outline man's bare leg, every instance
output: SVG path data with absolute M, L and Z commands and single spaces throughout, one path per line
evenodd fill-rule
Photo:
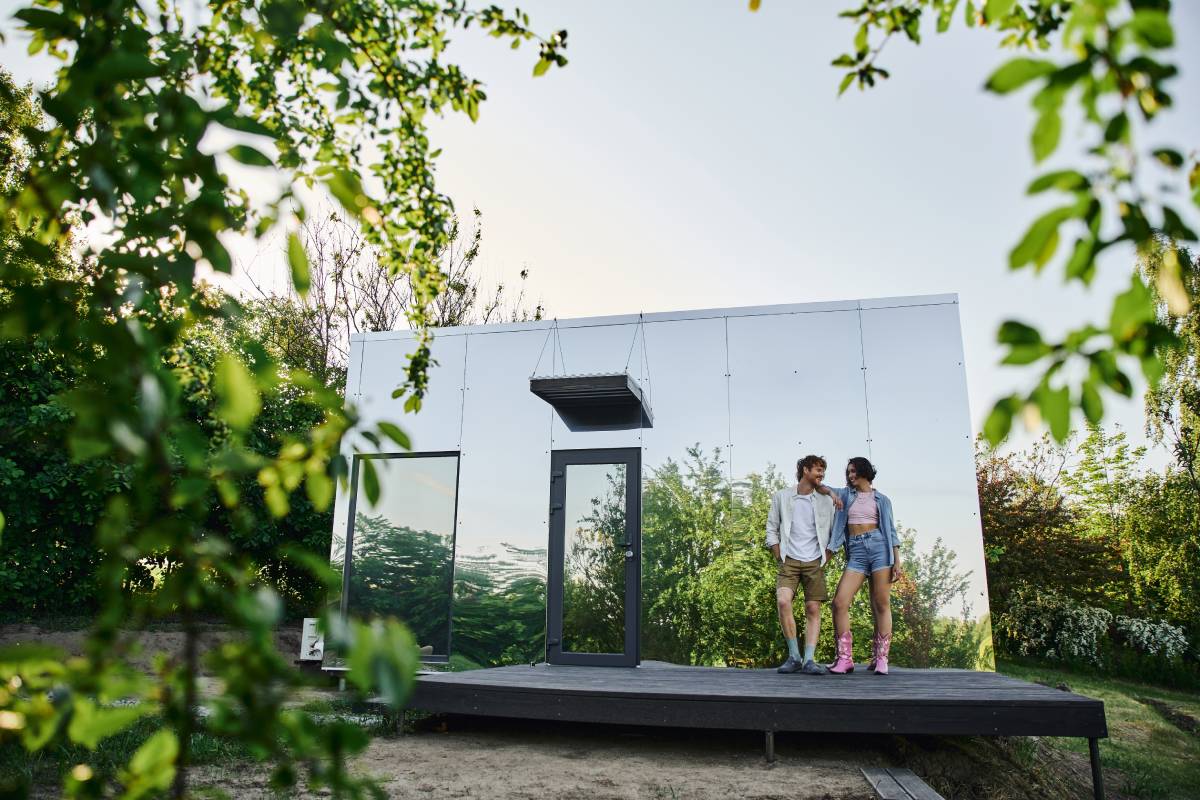
M 794 590 L 786 587 L 778 587 L 777 592 L 777 608 L 782 631 L 786 641 L 790 658 L 795 660 L 799 664 L 803 664 L 797 641 L 797 629 L 793 606 Z

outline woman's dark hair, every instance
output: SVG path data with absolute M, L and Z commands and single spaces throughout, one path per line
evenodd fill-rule
M 854 467 L 857 476 L 867 479 L 869 481 L 873 481 L 877 474 L 876 469 L 868 459 L 864 457 L 855 457 L 848 460 L 847 473 L 850 466 Z

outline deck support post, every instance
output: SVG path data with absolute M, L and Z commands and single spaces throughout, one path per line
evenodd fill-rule
M 1094 796 L 1095 800 L 1104 800 L 1105 796 L 1100 761 L 1098 742 L 1097 738 L 1092 737 L 1088 739 L 1093 789 Z
M 768 763 L 774 763 L 775 759 L 775 750 L 774 731 L 765 731 L 765 755 Z

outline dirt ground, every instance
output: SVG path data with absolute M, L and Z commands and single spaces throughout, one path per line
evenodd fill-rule
M 776 735 L 776 762 L 766 763 L 761 734 L 715 731 L 690 731 L 489 720 L 480 718 L 438 717 L 424 720 L 414 732 L 374 740 L 367 752 L 354 762 L 355 770 L 378 777 L 389 798 L 459 798 L 486 797 L 490 800 L 576 799 L 697 800 L 855 800 L 875 797 L 858 769 L 865 766 L 908 766 L 950 800 L 1082 800 L 1091 796 L 1087 761 L 1027 740 L 1018 757 L 1011 742 L 888 737 Z M 218 787 L 238 800 L 265 800 L 272 797 L 261 772 L 207 768 L 196 777 L 199 783 Z M 1121 795 L 1110 791 L 1109 797 L 1120 800 Z
M 375 776 L 392 798 L 465 798 L 485 796 L 491 800 L 522 800 L 526 798 L 607 798 L 729 800 L 740 798 L 803 800 L 855 800 L 874 796 L 858 769 L 865 766 L 908 766 L 946 797 L 973 800 L 1067 800 L 1091 797 L 1087 759 L 1057 750 L 1038 740 L 941 739 L 929 737 L 776 735 L 776 762 L 766 763 L 762 733 L 642 728 L 431 716 L 408 726 L 405 734 L 378 736 L 353 765 L 355 770 Z M 210 785 L 237 799 L 277 798 L 267 787 L 266 771 L 250 763 L 197 768 L 194 785 Z M 34 641 L 80 653 L 85 631 L 44 629 L 31 625 L 0 625 L 0 645 Z M 179 652 L 183 633 L 168 627 L 139 634 L 140 662 L 148 665 L 154 652 Z M 279 651 L 293 657 L 299 651 L 299 628 L 282 630 L 278 636 Z M 229 635 L 216 627 L 205 632 L 206 646 L 212 646 Z M 312 692 L 305 699 L 337 698 L 336 692 Z

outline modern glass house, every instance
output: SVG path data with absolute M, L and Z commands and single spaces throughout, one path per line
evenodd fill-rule
M 828 483 L 840 485 L 846 459 L 865 454 L 879 467 L 878 488 L 892 497 L 900 527 L 911 531 L 919 553 L 939 540 L 956 555 L 959 572 L 969 573 L 967 594 L 942 613 L 971 618 L 987 613 L 987 594 L 957 296 L 937 295 L 460 327 L 436 330 L 428 395 L 419 414 L 406 414 L 391 392 L 401 381 L 414 338 L 407 331 L 356 335 L 352 341 L 346 396 L 367 422 L 395 421 L 411 436 L 412 452 L 378 453 L 366 442 L 347 439 L 343 445 L 353 464 L 350 487 L 337 495 L 331 560 L 344 571 L 342 604 L 356 614 L 393 614 L 411 626 L 427 661 L 448 661 L 461 667 L 533 662 L 633 665 L 647 659 L 687 663 L 736 663 L 739 656 L 704 651 L 686 633 L 715 619 L 737 627 L 751 609 L 765 608 L 764 646 L 779 646 L 772 593 L 738 571 L 762 545 L 768 490 L 793 482 L 796 459 L 813 452 L 829 459 Z M 362 488 L 372 470 L 383 496 L 371 507 Z

